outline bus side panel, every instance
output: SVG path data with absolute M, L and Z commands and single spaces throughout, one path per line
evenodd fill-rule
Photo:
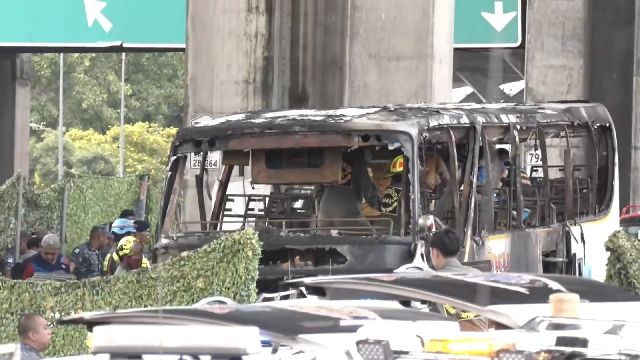
M 574 241 L 572 249 L 577 255 L 578 262 L 582 258 L 584 262 L 584 276 L 599 281 L 604 281 L 606 274 L 606 267 L 609 255 L 606 251 L 604 245 L 608 238 L 612 233 L 620 228 L 620 216 L 619 181 L 617 147 L 614 157 L 614 174 L 613 191 L 611 205 L 608 213 L 604 217 L 594 221 L 589 221 L 581 222 L 579 226 L 572 227 L 572 231 L 575 237 L 580 241 L 583 233 L 585 242 L 584 249 L 581 243 L 577 247 Z

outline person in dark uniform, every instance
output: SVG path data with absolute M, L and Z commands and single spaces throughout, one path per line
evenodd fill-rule
M 3 260 L 3 270 L 4 276 L 10 279 L 12 278 L 12 268 L 18 260 L 15 257 L 15 246 L 11 246 L 7 251 Z M 27 246 L 27 242 L 32 236 L 31 232 L 25 231 L 21 231 L 20 236 L 20 254 L 21 256 L 28 252 Z
M 365 218 L 362 212 L 363 198 L 372 208 L 377 209 L 379 200 L 377 189 L 369 175 L 363 149 L 359 148 L 343 152 L 342 178 L 338 184 L 330 185 L 317 185 L 314 189 L 314 198 L 318 211 L 318 222 L 323 232 L 329 232 L 329 229 L 342 230 L 347 233 L 372 233 L 371 223 Z M 355 219 L 353 220 L 339 220 L 341 219 Z
M 102 276 L 103 270 L 103 263 L 101 251 L 107 244 L 107 237 L 104 227 L 100 226 L 95 226 L 91 229 L 89 241 L 77 247 L 71 254 L 70 261 L 71 270 L 76 276 L 78 280 L 80 280 Z
M 434 267 L 437 272 L 453 273 L 460 274 L 468 274 L 481 273 L 478 269 L 462 265 L 457 258 L 461 248 L 462 240 L 458 234 L 452 229 L 444 229 L 435 232 L 432 236 L 429 243 L 430 249 L 430 256 Z M 463 331 L 486 331 L 488 327 L 487 320 L 475 314 L 467 311 L 462 311 L 444 303 L 441 308 L 445 315 L 457 318 Z
M 458 255 L 461 250 L 462 239 L 460 237 L 454 230 L 446 228 L 435 232 L 432 236 L 429 243 L 430 247 L 430 256 L 433 264 L 436 271 L 443 272 L 466 274 L 479 273 L 481 272 L 477 269 L 463 265 L 457 260 Z

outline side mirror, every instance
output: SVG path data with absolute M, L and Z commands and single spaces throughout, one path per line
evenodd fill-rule
M 431 232 L 435 231 L 435 223 L 434 216 L 432 215 L 424 215 L 419 218 L 419 227 L 421 230 L 425 230 Z

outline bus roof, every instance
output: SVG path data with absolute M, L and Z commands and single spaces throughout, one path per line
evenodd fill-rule
M 404 130 L 422 131 L 430 128 L 445 127 L 455 125 L 467 125 L 476 123 L 481 125 L 500 124 L 537 125 L 541 123 L 567 125 L 593 121 L 595 125 L 613 125 L 607 109 L 602 104 L 574 101 L 576 102 L 555 102 L 535 104 L 517 104 L 495 103 L 473 104 L 409 104 L 346 108 L 331 110 L 320 110 L 300 109 L 273 111 L 260 110 L 234 114 L 217 118 L 204 114 L 192 120 L 190 126 L 178 131 L 177 141 L 213 135 L 241 135 L 251 133 L 265 133 L 329 131 Z

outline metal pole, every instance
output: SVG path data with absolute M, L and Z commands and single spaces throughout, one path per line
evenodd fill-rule
M 68 201 L 68 197 L 70 188 L 68 182 L 66 182 L 64 188 L 63 193 L 63 197 L 61 213 L 60 242 L 61 240 L 61 250 L 64 254 L 66 247 L 66 239 L 67 223 Z
M 21 228 L 22 224 L 22 215 L 23 195 L 24 175 L 19 171 L 18 191 L 17 208 L 16 225 L 15 227 L 16 231 L 15 248 L 15 252 L 14 265 L 20 256 L 20 246 L 21 238 L 20 234 L 22 230 Z
M 125 91 L 125 53 L 122 53 L 122 63 L 121 86 L 121 96 L 120 119 L 120 176 L 123 177 L 124 175 L 124 149 L 125 145 L 124 124 L 124 113 Z
M 62 53 L 60 55 L 59 78 L 59 119 L 58 138 L 59 142 L 58 147 L 58 178 L 62 179 L 64 171 L 64 133 L 63 124 L 64 120 L 63 109 L 63 91 L 64 57 Z

